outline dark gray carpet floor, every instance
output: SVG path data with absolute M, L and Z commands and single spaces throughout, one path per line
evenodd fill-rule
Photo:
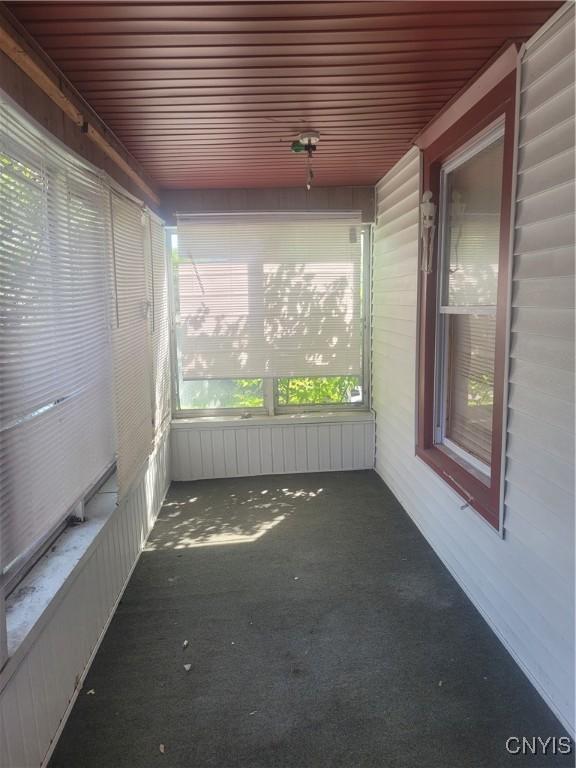
M 173 484 L 161 514 L 90 671 L 50 763 L 50 768 L 479 768 L 573 765 L 574 757 L 510 756 L 504 749 L 508 736 L 560 736 L 565 732 L 416 529 L 394 497 L 372 471 L 237 479 Z

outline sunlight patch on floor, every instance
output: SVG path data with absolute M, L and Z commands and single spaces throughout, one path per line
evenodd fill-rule
M 259 529 L 252 533 L 243 532 L 240 527 L 226 531 L 214 531 L 212 534 L 208 533 L 204 533 L 201 538 L 187 537 L 183 537 L 173 546 L 174 550 L 219 545 L 224 545 L 244 543 L 250 543 L 256 541 L 268 531 L 286 519 L 287 515 L 282 514 L 267 522 L 262 523 Z M 155 549 L 152 545 L 151 549 Z
M 145 548 L 149 552 L 169 549 L 180 550 L 210 546 L 220 546 L 255 542 L 286 519 L 302 504 L 316 498 L 323 493 L 324 488 L 292 490 L 284 487 L 280 488 L 249 490 L 244 493 L 229 493 L 225 502 L 213 505 L 210 498 L 195 494 L 187 498 L 168 500 L 163 506 L 163 511 Z

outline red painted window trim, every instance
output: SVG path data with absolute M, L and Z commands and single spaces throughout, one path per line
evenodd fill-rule
M 497 294 L 495 372 L 491 466 L 491 477 L 488 485 L 447 454 L 446 450 L 434 444 L 434 409 L 437 272 L 439 243 L 436 239 L 432 261 L 432 272 L 428 274 L 420 272 L 419 287 L 420 315 L 419 337 L 418 414 L 416 454 L 435 471 L 495 528 L 499 529 L 500 513 L 500 491 L 504 400 L 509 258 L 512 197 L 516 77 L 514 71 L 505 77 L 464 115 L 454 123 L 446 125 L 444 132 L 423 151 L 422 190 L 432 190 L 434 202 L 439 200 L 440 169 L 443 162 L 462 146 L 504 114 L 505 119 L 499 267 Z

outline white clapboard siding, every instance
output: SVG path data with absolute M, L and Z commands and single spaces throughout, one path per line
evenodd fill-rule
M 416 319 L 417 315 L 419 151 L 412 149 L 377 185 L 377 219 L 374 248 L 372 390 L 376 421 L 376 468 L 439 555 L 564 725 L 574 730 L 574 414 L 573 410 L 574 246 L 573 222 L 574 200 L 574 120 L 566 90 L 573 89 L 574 68 L 566 64 L 574 49 L 574 7 L 558 15 L 544 33 L 528 45 L 521 63 L 522 95 L 511 322 L 507 456 L 505 479 L 505 535 L 502 539 L 471 509 L 461 509 L 462 501 L 430 468 L 415 457 Z
M 172 423 L 171 438 L 171 452 L 172 479 L 178 481 L 273 474 L 366 469 L 374 468 L 374 422 L 370 413 L 362 413 L 347 421 L 340 420 L 291 424 L 260 420 L 256 424 L 234 423 L 222 424 L 206 422 L 178 421 Z
M 77 566 L 56 598 L 57 606 L 50 605 L 51 615 L 36 634 L 30 648 L 6 680 L 6 672 L 10 670 L 10 662 L 2 674 L 2 687 L 0 691 L 0 768 L 32 768 L 45 765 L 54 743 L 62 728 L 82 684 L 83 679 L 158 513 L 169 484 L 169 458 L 168 429 L 165 429 L 149 459 L 147 469 L 98 534 L 92 546 Z

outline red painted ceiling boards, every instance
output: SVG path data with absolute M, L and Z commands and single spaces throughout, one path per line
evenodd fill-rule
M 304 156 L 290 153 L 290 142 L 305 128 L 320 130 L 321 140 L 314 162 L 317 185 L 372 185 L 402 156 L 419 130 L 507 41 L 525 41 L 561 5 L 557 2 L 214 2 L 121 3 L 31 2 L 8 3 L 11 10 L 137 159 L 158 186 L 176 188 L 297 186 L 305 182 Z

